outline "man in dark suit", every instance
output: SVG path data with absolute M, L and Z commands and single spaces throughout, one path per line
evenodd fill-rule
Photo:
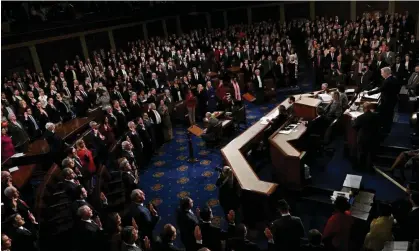
M 41 136 L 42 132 L 40 126 L 38 122 L 32 114 L 32 110 L 29 108 L 27 108 L 22 119 L 22 123 L 25 129 L 28 133 L 31 140 L 33 140 Z
M 309 243 L 305 245 L 302 246 L 300 250 L 303 251 L 322 251 L 326 250 L 326 249 L 322 242 L 322 235 L 317 229 L 313 229 L 308 232 L 308 239 Z
M 237 226 L 236 231 L 236 236 L 232 238 L 231 238 L 227 241 L 226 250 L 229 251 L 239 250 L 242 251 L 261 251 L 257 244 L 247 239 L 247 229 L 245 225 L 241 224 Z M 267 227 L 265 230 L 265 236 L 267 237 L 268 241 L 268 250 L 270 251 L 279 250 L 283 250 L 281 249 L 276 249 L 274 244 L 274 240 L 273 236 L 271 232 Z
M 177 236 L 177 232 L 176 228 L 172 225 L 170 224 L 166 224 L 163 229 L 163 231 L 157 239 L 156 244 L 158 245 L 158 249 L 156 250 L 163 251 L 185 251 L 185 249 L 179 248 L 174 245 Z M 199 227 L 196 227 L 194 231 L 195 246 L 193 250 L 204 251 L 210 251 L 206 248 L 199 249 L 203 246 L 202 243 L 202 235 Z
M 257 104 L 262 104 L 264 100 L 264 85 L 262 76 L 260 74 L 260 70 L 258 69 L 256 70 L 255 71 L 255 75 L 253 80 L 252 81 L 253 87 L 255 91 L 256 95 L 256 100 Z
M 136 160 L 139 165 L 142 166 L 143 162 L 143 155 L 144 145 L 140 136 L 137 132 L 136 128 L 136 124 L 132 121 L 131 121 L 129 122 L 128 123 L 128 128 L 129 128 L 126 134 L 126 137 L 129 138 L 129 139 L 133 146 L 136 157 Z
M 381 69 L 381 75 L 384 79 L 384 80 L 381 86 L 375 90 L 367 92 L 369 96 L 374 94 L 381 93 L 381 97 L 380 102 L 378 106 L 378 112 L 382 121 L 383 132 L 388 133 L 390 132 L 393 121 L 394 108 L 396 104 L 398 99 L 398 95 L 399 85 L 396 79 L 392 75 L 390 67 L 385 67 Z
M 202 237 L 202 242 L 203 246 L 207 247 L 212 251 L 222 251 L 222 245 L 221 241 L 226 240 L 229 238 L 233 237 L 234 232 L 235 228 L 234 217 L 235 219 L 234 211 L 231 210 L 227 216 L 228 224 L 228 231 L 224 231 L 218 227 L 212 225 L 211 221 L 213 217 L 211 207 L 204 207 L 200 212 L 200 217 L 202 221 L 199 226 L 201 231 Z
M 31 227 L 32 226 L 31 230 L 25 227 L 25 221 L 21 215 L 17 213 L 17 214 L 12 215 L 10 218 L 12 224 L 12 228 L 10 237 L 13 238 L 14 243 L 13 246 L 13 250 L 20 251 L 33 251 L 37 250 L 36 247 L 37 236 L 36 231 L 33 227 L 34 226 L 32 223 Z
M 272 131 L 274 131 L 276 130 L 286 122 L 289 117 L 289 115 L 285 107 L 286 106 L 280 105 L 278 109 L 279 113 L 276 117 L 269 121 L 272 127 Z
M 360 79 L 359 77 L 360 82 L 359 82 L 357 91 L 358 93 L 363 91 L 371 89 L 373 87 L 373 83 L 374 79 L 373 80 L 374 74 L 371 70 L 370 70 L 368 65 L 366 65 L 362 68 Z
M 142 251 L 143 249 L 139 246 L 137 245 L 139 236 L 138 235 L 138 230 L 131 226 L 127 226 L 125 227 L 124 227 L 121 233 L 122 245 L 121 251 Z M 150 242 L 148 238 L 146 237 L 141 244 L 143 244 L 145 248 L 145 250 L 151 250 L 150 246 Z
M 72 200 L 75 200 L 79 198 L 79 193 L 78 195 L 77 190 L 80 185 L 80 183 L 78 179 L 77 180 L 77 176 L 73 170 L 69 168 L 64 168 L 62 172 L 62 176 L 64 179 L 62 183 L 63 190 L 67 193 L 68 197 Z
M 282 216 L 273 222 L 270 228 L 272 232 L 275 244 L 277 250 L 291 251 L 299 249 L 301 241 L 305 234 L 303 225 L 299 217 L 291 216 L 289 211 L 289 207 L 288 203 L 284 200 L 279 200 L 279 211 Z
M 185 197 L 180 200 L 180 205 L 178 209 L 177 216 L 177 224 L 179 228 L 181 235 L 181 239 L 187 251 L 194 251 L 196 245 L 196 241 L 194 235 L 195 227 L 200 224 L 198 218 L 192 211 L 193 205 L 193 201 L 190 197 Z
M 130 219 L 134 219 L 139 229 L 142 238 L 147 237 L 152 240 L 152 234 L 155 227 L 157 223 L 160 219 L 160 216 L 158 216 L 157 212 L 151 202 L 148 206 L 144 205 L 145 200 L 145 196 L 144 192 L 139 189 L 136 189 L 131 192 L 131 200 L 132 202 L 130 207 L 129 216 Z
M 26 151 L 29 141 L 29 137 L 27 133 L 24 129 L 24 126 L 18 121 L 17 120 L 15 114 L 12 113 L 8 115 L 8 118 L 10 122 L 8 124 L 8 130 L 12 139 L 13 144 L 18 151 L 22 151 L 22 152 Z
M 51 155 L 51 160 L 54 160 L 59 166 L 61 162 L 61 161 L 64 157 L 64 149 L 67 145 L 62 138 L 56 135 L 55 130 L 55 125 L 52 123 L 47 122 L 46 126 L 46 130 L 44 134 L 44 137 L 48 144 L 50 150 L 49 153 L 50 157 Z
M 378 60 L 373 62 L 371 66 L 375 76 L 375 81 L 377 86 L 378 85 L 380 84 L 382 79 L 381 76 L 381 69 L 388 66 L 387 62 L 386 62 L 383 54 L 382 54 L 378 56 Z
M 358 161 L 361 166 L 367 169 L 371 168 L 371 160 L 376 148 L 379 143 L 379 127 L 380 127 L 378 115 L 372 111 L 372 104 L 366 101 L 363 105 L 364 113 L 356 118 L 355 119 L 353 125 L 354 129 L 358 132 L 357 137 L 357 143 Z
M 84 251 L 99 250 L 104 247 L 102 246 L 103 240 L 103 235 L 102 224 L 99 217 L 92 219 L 93 213 L 92 209 L 88 205 L 83 205 L 78 209 L 78 213 L 80 220 L 77 226 L 77 231 L 76 231 L 79 249 L 77 250 Z

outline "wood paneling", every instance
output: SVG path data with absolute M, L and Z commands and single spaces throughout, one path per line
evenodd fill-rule
M 49 72 L 54 62 L 59 64 L 60 70 L 63 70 L 66 59 L 71 65 L 77 54 L 83 59 L 83 54 L 81 45 L 79 37 L 72 38 L 46 43 L 40 44 L 36 46 L 40 62 L 41 62 L 42 68 L 45 73 Z M 54 53 L 54 51 L 59 51 L 59 53 Z
M 267 21 L 270 19 L 272 20 L 279 21 L 280 19 L 280 14 L 279 5 L 275 6 L 273 6 L 257 8 L 258 7 L 252 8 L 252 22 L 256 22 Z
M 286 21 L 289 21 L 296 18 L 309 18 L 310 14 L 310 9 L 309 11 L 310 5 L 309 7 L 309 2 L 298 2 L 294 3 L 285 4 L 285 9 Z
M 26 69 L 34 70 L 34 67 L 31 55 L 29 50 L 28 47 L 23 47 L 5 51 L 2 51 L 1 55 L 1 59 L 2 65 L 1 63 L 2 76 L 11 76 L 13 72 L 22 72 Z
M 184 33 L 188 33 L 192 30 L 207 28 L 208 27 L 205 15 L 202 13 L 203 14 L 189 15 L 185 15 L 180 17 L 182 30 Z
M 339 1 L 335 2 L 323 1 L 318 1 L 320 2 L 315 2 L 315 15 L 321 17 L 328 17 L 326 18 L 338 16 L 340 20 L 349 20 L 350 18 L 350 2 L 348 1 Z
M 88 50 L 90 55 L 93 55 L 93 51 L 99 52 L 101 48 L 102 49 L 105 49 L 103 50 L 108 51 L 110 48 L 110 42 L 108 32 L 102 32 L 100 33 L 90 34 L 86 36 L 85 37 L 86 42 Z
M 155 21 L 148 23 L 147 24 L 148 38 L 155 37 L 160 36 L 158 37 L 163 37 L 164 35 L 162 24 L 161 20 L 156 20 L 158 21 Z
M 215 28 L 224 28 L 224 22 L 223 13 L 222 11 L 218 11 L 216 12 L 212 12 L 211 15 L 211 19 L 212 27 Z
M 245 8 L 241 9 L 231 10 L 230 9 L 227 13 L 228 24 L 230 25 L 239 24 L 246 24 L 248 23 L 247 14 L 247 9 Z
M 128 42 L 132 42 L 137 40 L 139 39 L 143 39 L 144 37 L 142 26 L 143 25 L 136 25 L 138 26 L 134 26 L 115 30 L 113 30 L 114 40 L 117 48 L 124 48 L 126 47 Z

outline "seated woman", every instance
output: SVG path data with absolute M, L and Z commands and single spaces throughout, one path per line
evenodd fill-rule
M 419 157 L 419 149 L 417 150 L 403 151 L 403 152 L 399 154 L 392 166 L 388 169 L 385 171 L 391 172 L 392 175 L 394 175 L 394 169 L 399 169 L 402 177 L 405 181 L 406 177 L 405 176 L 404 170 L 408 168 L 412 168 L 412 170 L 416 169 L 416 173 L 418 173 Z
M 380 204 L 379 207 L 380 216 L 372 221 L 370 225 L 370 230 L 365 239 L 364 244 L 364 248 L 368 250 L 375 251 L 379 251 L 383 250 L 385 242 L 389 241 L 393 241 L 392 229 L 393 225 L 394 219 L 392 215 L 392 209 L 391 205 L 387 204 Z

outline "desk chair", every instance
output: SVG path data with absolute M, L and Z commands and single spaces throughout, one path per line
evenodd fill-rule
M 213 136 L 210 140 L 208 139 L 202 138 L 204 141 L 207 147 L 208 148 L 212 148 L 214 149 L 220 147 L 222 144 L 222 122 L 218 122 L 218 123 L 213 129 L 213 133 L 212 131 Z
M 238 131 L 241 129 L 240 125 L 242 125 L 242 124 L 246 126 L 247 125 L 246 114 L 245 106 L 243 104 L 243 106 L 238 109 L 238 110 L 234 112 L 232 116 L 233 116 L 233 120 L 234 128 L 237 132 Z
M 333 141 L 335 135 L 336 129 L 339 119 L 336 119 L 332 121 L 332 122 L 325 130 L 318 133 L 311 134 L 310 136 L 315 142 L 315 149 L 321 154 L 325 153 L 328 155 L 333 155 L 335 151 L 335 149 L 330 147 L 326 147 Z M 315 119 L 319 119 L 321 118 L 317 118 Z

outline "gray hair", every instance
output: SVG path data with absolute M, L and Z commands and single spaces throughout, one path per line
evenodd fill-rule
M 71 168 L 64 168 L 62 172 L 63 177 L 66 177 L 74 172 Z
M 14 192 L 18 190 L 14 187 L 12 186 L 10 186 L 8 187 L 4 190 L 4 194 L 6 197 L 11 198 Z
M 124 149 L 131 143 L 128 141 L 124 141 L 121 143 L 122 149 Z
M 149 106 L 149 108 L 154 109 L 156 109 L 156 105 L 154 103 L 150 103 Z
M 383 67 L 381 70 L 382 72 L 388 75 L 391 75 L 392 73 L 391 68 L 389 67 Z
M 61 162 L 62 167 L 66 168 L 68 165 L 69 167 L 69 165 L 72 160 L 71 158 L 65 158 L 64 160 L 63 158 L 62 164 Z
M 80 207 L 79 207 L 77 211 L 77 215 L 79 216 L 83 216 L 83 215 L 90 207 L 88 205 L 84 205 Z
M 53 130 L 55 128 L 55 124 L 54 124 L 50 122 L 48 122 L 47 124 L 46 122 L 45 128 L 48 130 Z
M 135 126 L 135 123 L 133 121 L 129 121 L 131 122 L 128 122 L 128 127 Z
M 132 190 L 130 197 L 131 199 L 132 202 L 136 197 L 137 195 L 141 190 L 139 189 L 136 189 Z
M 91 121 L 89 124 L 90 128 L 91 127 L 97 126 L 97 123 L 95 121 Z

